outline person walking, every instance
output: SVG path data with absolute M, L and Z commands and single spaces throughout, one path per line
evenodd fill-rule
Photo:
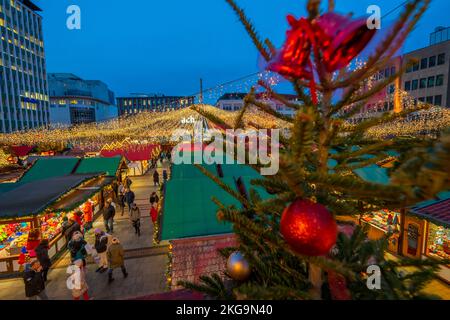
M 108 282 L 109 284 L 114 281 L 113 274 L 113 270 L 120 267 L 122 271 L 124 277 L 125 279 L 128 275 L 124 263 L 124 250 L 118 238 L 116 238 L 116 237 L 112 239 L 112 243 L 109 247 L 107 251 L 108 261 L 109 266 L 108 275 Z
M 103 231 L 97 228 L 94 232 L 95 236 L 95 244 L 94 246 L 100 259 L 98 263 L 100 267 L 95 271 L 102 273 L 108 270 L 108 262 L 107 255 L 108 243 L 108 239 L 109 235 Z
M 79 277 L 78 281 L 73 285 L 72 290 L 72 296 L 74 300 L 80 300 L 81 296 L 85 300 L 89 300 L 90 298 L 88 292 L 88 285 L 86 279 L 86 274 L 84 265 L 83 260 L 79 259 L 73 262 L 74 266 L 80 270 L 77 273 Z
M 128 189 L 130 189 L 132 182 L 132 180 L 128 177 L 130 176 L 126 176 L 125 181 L 125 187 Z
M 151 196 L 150 197 L 150 203 L 152 207 L 156 204 L 156 206 L 159 202 L 159 198 L 156 192 L 152 192 Z
M 87 252 L 85 248 L 87 242 L 85 241 L 81 232 L 75 232 L 71 240 L 68 244 L 68 248 L 70 252 L 71 256 L 71 259 L 72 263 L 77 260 L 81 259 L 83 262 L 85 266 L 86 264 L 86 260 Z
M 133 191 L 127 187 L 125 195 L 125 200 L 127 204 L 129 212 L 131 210 L 131 206 L 133 203 L 135 199 L 135 195 Z
M 153 178 L 154 186 L 158 185 L 158 186 L 160 185 L 159 180 L 159 174 L 157 170 L 155 169 L 154 173 L 153 174 Z
M 48 252 L 49 248 L 49 244 L 48 239 L 42 239 L 40 243 L 35 249 L 36 256 L 38 260 L 42 267 L 42 275 L 44 282 L 47 282 L 47 275 L 49 270 L 51 266 L 51 261 Z
M 112 233 L 113 231 L 114 218 L 115 214 L 115 209 L 113 205 L 112 204 L 112 199 L 108 199 L 106 202 L 105 207 L 103 210 L 103 216 L 105 228 L 107 233 Z
M 43 269 L 38 260 L 33 260 L 30 265 L 29 270 L 25 271 L 23 277 L 25 285 L 25 293 L 26 297 L 30 300 L 37 300 L 39 296 L 40 300 L 48 300 L 48 297 L 46 293 L 45 286 L 45 282 L 42 273 Z
M 126 189 L 123 183 L 120 183 L 118 189 L 118 203 L 121 208 L 121 216 L 123 216 L 124 212 L 125 202 L 125 198 L 124 193 L 125 195 L 125 189 Z
M 168 174 L 166 169 L 164 169 L 163 172 L 163 182 L 166 183 L 168 179 Z
M 78 231 L 79 232 L 81 232 L 81 226 L 77 223 L 75 221 L 74 217 L 72 216 L 71 215 L 69 219 L 66 215 L 63 219 L 62 228 L 62 234 L 66 237 L 66 241 L 67 243 L 71 240 L 74 233 Z
M 131 209 L 129 213 L 130 215 L 130 219 L 135 230 L 135 234 L 137 234 L 139 238 L 140 236 L 140 221 L 141 215 L 139 207 L 135 204 L 137 203 L 133 203 Z

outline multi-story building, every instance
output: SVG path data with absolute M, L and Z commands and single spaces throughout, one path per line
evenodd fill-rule
M 29 129 L 47 125 L 49 121 L 49 101 L 42 24 L 42 17 L 37 13 L 42 10 L 29 0 L 0 0 L 0 124 L 0 132 L 10 132 Z
M 50 122 L 51 126 L 67 126 L 85 123 L 96 122 L 100 122 L 116 118 L 118 115 L 118 111 L 115 105 L 114 93 L 110 90 L 106 84 L 97 80 L 84 80 L 74 74 L 66 73 L 50 73 L 48 76 L 50 99 Z
M 450 69 L 450 43 L 449 36 L 450 28 L 445 28 L 439 27 L 430 37 L 430 46 L 405 54 L 403 60 L 404 65 L 414 58 L 417 62 L 408 68 L 402 79 L 402 89 L 406 91 L 411 96 L 419 101 L 441 106 L 450 107 L 450 83 L 449 79 Z
M 245 93 L 226 93 L 217 100 L 216 105 L 217 108 L 228 111 L 236 111 L 241 109 L 244 105 L 244 99 L 247 94 Z M 271 106 L 272 109 L 284 115 L 293 116 L 295 112 L 293 109 L 286 107 L 280 102 L 274 99 L 269 97 L 264 93 L 259 93 L 255 95 L 259 101 L 263 102 Z M 286 94 L 282 94 L 283 97 L 289 101 L 296 102 L 298 96 Z
M 179 109 L 191 106 L 195 103 L 195 96 L 166 96 L 162 94 L 132 94 L 127 97 L 121 97 L 117 98 L 117 104 L 119 112 L 119 115 L 127 115 L 136 114 L 142 112 L 160 112 Z

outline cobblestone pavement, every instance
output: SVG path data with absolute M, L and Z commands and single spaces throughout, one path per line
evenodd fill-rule
M 129 276 L 124 280 L 119 269 L 114 271 L 115 282 L 108 285 L 106 273 L 100 274 L 95 272 L 97 266 L 89 258 L 87 268 L 87 280 L 89 287 L 89 293 L 95 300 L 108 299 L 127 299 L 166 291 L 166 282 L 165 275 L 167 260 L 167 246 L 163 243 L 157 246 L 152 245 L 153 234 L 152 233 L 153 227 L 149 213 L 150 208 L 149 199 L 150 193 L 157 190 L 153 186 L 152 169 L 146 175 L 139 177 L 131 177 L 132 181 L 131 189 L 135 192 L 136 202 L 141 210 L 142 217 L 141 222 L 141 237 L 136 236 L 128 218 L 126 208 L 123 217 L 119 209 L 116 215 L 113 235 L 119 238 L 125 249 L 125 263 Z M 64 300 L 71 299 L 71 291 L 65 286 L 68 275 L 66 271 L 70 261 L 69 253 L 67 252 L 54 263 L 49 273 L 49 280 L 46 290 L 50 299 Z M 0 280 L 0 300 L 18 300 L 25 299 L 23 279 L 19 278 Z M 100 216 L 94 223 L 94 228 L 100 228 L 104 231 L 103 220 Z M 93 244 L 93 230 L 85 237 L 89 243 Z M 162 167 L 158 168 L 162 178 Z

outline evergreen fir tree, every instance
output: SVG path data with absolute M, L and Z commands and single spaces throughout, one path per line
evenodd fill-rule
M 255 107 L 291 123 L 291 135 L 281 137 L 280 170 L 276 175 L 253 180 L 251 185 L 264 187 L 274 197 L 263 201 L 254 189 L 250 189 L 247 199 L 221 182 L 219 178 L 199 166 L 201 170 L 243 204 L 242 208 L 227 206 L 214 199 L 219 207 L 218 219 L 231 222 L 239 243 L 238 247 L 221 250 L 224 257 L 237 250 L 244 254 L 252 267 L 251 277 L 245 281 L 236 281 L 228 277 L 222 282 L 220 276 L 202 277 L 200 284 L 180 282 L 185 287 L 204 292 L 219 299 L 321 299 L 333 298 L 329 275 L 337 275 L 349 292 L 351 299 L 408 299 L 423 298 L 421 290 L 433 276 L 439 265 L 448 261 L 401 259 L 394 261 L 386 258 L 387 239 L 372 241 L 367 239 L 367 229 L 358 226 L 350 237 L 340 233 L 335 247 L 327 257 L 300 255 L 288 244 L 280 233 L 280 221 L 284 208 L 297 199 L 309 199 L 327 207 L 338 222 L 344 216 L 358 216 L 380 209 L 398 210 L 433 197 L 450 186 L 450 131 L 442 132 L 438 139 L 394 136 L 379 140 L 367 135 L 367 130 L 377 125 L 404 118 L 409 114 L 431 106 L 423 104 L 414 109 L 391 113 L 353 125 L 345 121 L 360 110 L 371 97 L 391 83 L 404 72 L 404 68 L 370 88 L 363 91 L 364 86 L 372 76 L 382 70 L 396 53 L 429 5 L 429 0 L 411 0 L 391 30 L 362 67 L 356 70 L 341 69 L 337 72 L 328 72 L 323 66 L 323 52 L 312 48 L 312 59 L 318 80 L 313 86 L 319 92 L 317 100 L 306 90 L 312 90 L 311 82 L 298 77 L 289 78 L 301 104 L 288 101 L 263 82 L 259 82 L 274 98 L 295 111 L 295 117 L 291 119 L 282 115 L 257 99 L 253 89 L 245 99 L 245 105 L 235 121 L 236 128 L 242 125 L 242 118 L 248 108 Z M 387 186 L 366 181 L 356 175 L 355 170 L 369 166 L 389 157 L 389 151 L 395 151 L 400 155 L 396 164 L 390 171 L 390 182 Z M 238 16 L 258 50 L 267 62 L 274 59 L 276 52 L 270 40 L 262 41 L 242 9 L 232 0 L 226 0 Z M 381 290 L 369 290 L 366 285 L 366 269 L 372 263 L 381 268 Z M 320 0 L 308 0 L 308 21 L 314 21 L 321 13 Z M 199 113 L 216 123 L 224 125 L 221 120 L 197 108 Z M 346 93 L 336 102 L 334 98 L 339 89 Z M 404 273 L 404 267 L 415 267 L 417 271 Z M 328 11 L 334 10 L 334 1 L 329 0 Z M 318 270 L 322 280 L 311 276 Z M 331 170 L 329 163 L 334 160 L 336 164 Z

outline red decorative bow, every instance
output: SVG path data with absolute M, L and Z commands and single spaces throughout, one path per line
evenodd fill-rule
M 332 13 L 327 13 L 311 21 L 304 18 L 297 19 L 291 15 L 286 16 L 291 29 L 287 31 L 285 43 L 274 59 L 269 64 L 268 69 L 289 78 L 304 79 L 309 81 L 311 95 L 313 104 L 318 104 L 318 101 L 314 76 L 314 69 L 311 56 L 313 52 L 319 52 L 320 57 L 315 57 L 316 63 L 321 63 L 327 72 L 333 72 L 347 66 L 367 45 L 374 35 L 376 30 L 367 28 L 365 19 L 352 20 L 348 17 Z

